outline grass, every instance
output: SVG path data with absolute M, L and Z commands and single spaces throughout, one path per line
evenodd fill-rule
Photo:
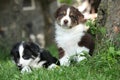
M 12 62 L 10 59 L 9 52 L 9 50 L 5 51 L 2 51 L 1 49 L 0 56 L 0 80 L 120 80 L 120 75 L 119 77 L 120 71 L 120 62 L 116 61 L 113 60 L 116 58 L 112 57 L 113 62 L 107 58 L 109 53 L 107 53 L 109 49 L 105 51 L 101 51 L 101 53 L 97 52 L 99 53 L 95 55 L 91 58 L 87 58 L 89 59 L 83 61 L 79 63 L 76 63 L 72 64 L 68 67 L 60 67 L 53 70 L 47 70 L 43 68 L 41 69 L 33 69 L 32 73 L 28 73 L 22 74 L 20 72 L 17 68 Z M 49 47 L 49 49 L 54 56 L 57 56 L 57 49 L 53 46 L 51 47 Z

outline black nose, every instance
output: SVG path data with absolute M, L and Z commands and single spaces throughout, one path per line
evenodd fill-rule
M 64 24 L 67 24 L 68 22 L 68 20 L 64 20 Z
M 19 70 L 23 69 L 22 68 L 22 65 L 20 64 L 18 65 L 17 65 Z

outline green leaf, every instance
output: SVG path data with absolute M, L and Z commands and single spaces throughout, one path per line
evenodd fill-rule
M 120 51 L 118 51 L 117 50 L 116 55 L 119 55 L 120 57 Z
M 109 51 L 110 53 L 114 53 L 115 51 L 114 47 L 109 47 Z
M 101 26 L 100 31 L 102 34 L 106 34 L 106 30 L 103 26 L 102 28 Z

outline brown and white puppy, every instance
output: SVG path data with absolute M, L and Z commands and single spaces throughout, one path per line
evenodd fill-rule
M 84 22 L 85 22 L 84 16 L 74 7 L 72 6 L 64 5 L 62 6 L 61 7 L 57 9 L 55 17 L 56 18 L 55 27 L 56 28 L 55 33 L 55 40 L 59 49 L 59 56 L 60 64 L 65 66 L 69 66 L 70 64 L 70 59 L 73 55 L 75 57 L 73 57 L 77 62 L 81 62 L 80 61 L 85 59 L 87 57 L 83 56 L 80 55 L 84 55 L 83 51 L 88 52 L 91 56 L 94 49 L 94 41 L 92 39 L 91 35 L 87 33 L 86 32 L 86 27 Z
M 93 19 L 94 20 L 97 16 L 97 10 L 99 5 L 101 1 L 102 0 L 79 0 L 81 4 L 80 5 L 78 8 L 81 13 L 82 11 L 82 15 L 83 14 L 85 19 Z

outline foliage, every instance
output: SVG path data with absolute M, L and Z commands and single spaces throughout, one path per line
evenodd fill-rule
M 72 0 L 57 0 L 61 3 L 72 4 Z
M 89 31 L 87 32 L 89 32 L 93 35 L 100 34 L 105 35 L 106 33 L 106 28 L 104 27 L 100 27 L 96 24 L 96 20 L 94 21 L 90 19 L 88 21 L 87 19 L 86 26 L 89 26 Z
M 119 57 L 120 59 L 120 52 L 119 48 L 116 48 L 116 46 L 110 39 L 106 37 L 107 35 L 106 36 L 107 32 L 105 27 L 101 27 L 96 24 L 96 21 L 88 20 L 86 23 L 86 25 L 90 27 L 88 32 L 92 34 L 93 35 L 95 35 L 95 40 L 96 44 L 95 53 L 100 54 L 101 58 L 104 62 L 107 62 L 107 64 L 111 64 L 118 63 L 120 61 Z M 119 39 L 119 38 L 120 37 L 116 38 Z

